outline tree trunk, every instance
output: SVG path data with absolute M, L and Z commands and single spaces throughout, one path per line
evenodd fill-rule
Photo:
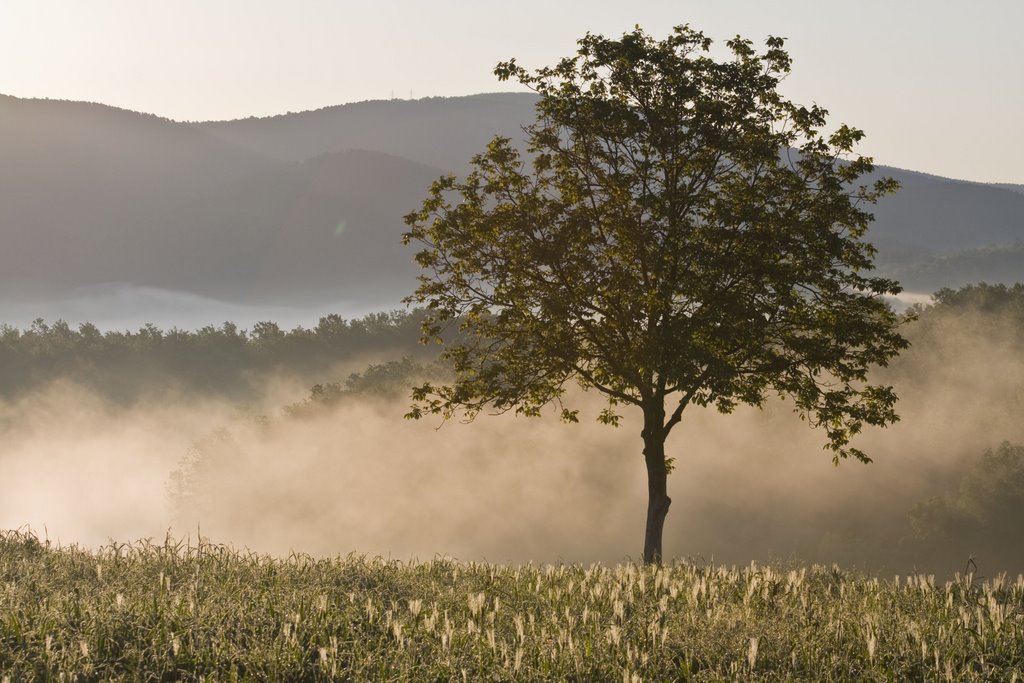
M 667 494 L 667 470 L 664 445 L 665 440 L 662 431 L 664 412 L 661 407 L 645 411 L 645 427 L 642 433 L 644 441 L 644 454 L 647 472 L 649 497 L 643 557 L 645 564 L 660 564 L 663 558 L 662 545 L 664 524 L 671 502 Z

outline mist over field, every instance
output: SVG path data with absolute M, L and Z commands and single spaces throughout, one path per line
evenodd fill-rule
M 966 6 L 747 2 L 519 3 L 509 13 L 486 3 L 154 3 L 0 2 L 0 324 L 0 683 L 27 681 L 950 681 L 1024 681 L 1024 158 L 1022 73 L 1024 3 L 984 0 Z
M 417 351 L 378 341 L 344 358 L 330 356 L 337 341 L 329 333 L 274 356 L 286 329 L 313 330 L 326 310 L 348 319 L 393 307 L 416 285 L 413 249 L 402 246 L 403 215 L 420 204 L 432 180 L 449 171 L 462 172 L 495 132 L 519 140 L 522 124 L 534 117 L 534 94 L 496 93 L 464 97 L 365 102 L 265 118 L 188 124 L 97 104 L 0 96 L 0 324 L 38 331 L 52 359 L 28 344 L 0 370 L 1 528 L 27 525 L 64 543 L 98 544 L 149 536 L 204 537 L 272 552 L 359 553 L 428 557 L 441 553 L 500 561 L 615 561 L 640 554 L 646 495 L 638 415 L 626 414 L 623 427 L 482 416 L 473 425 L 405 422 L 408 391 L 348 398 L 298 418 L 282 410 L 309 397 L 311 387 Z M 932 330 L 879 378 L 897 385 L 903 422 L 859 439 L 875 463 L 832 466 L 822 438 L 778 402 L 726 416 L 690 408 L 667 445 L 678 469 L 668 479 L 673 502 L 666 528 L 666 554 L 745 563 L 752 558 L 836 561 L 868 567 L 923 564 L 959 570 L 969 556 L 1006 563 L 1017 557 L 990 539 L 972 546 L 957 491 L 984 452 L 1024 440 L 1019 424 L 1021 365 L 1015 330 L 944 319 L 948 331 Z M 1024 279 L 1020 229 L 1024 202 L 1019 186 L 964 182 L 880 165 L 872 177 L 893 176 L 903 188 L 877 205 L 869 239 L 878 249 L 879 274 L 900 279 L 907 291 L 891 303 L 898 309 L 931 302 L 931 291 L 982 280 L 1012 282 Z M 99 337 L 111 330 L 121 335 L 106 347 Z M 81 329 L 73 354 L 60 350 Z M 580 399 L 596 414 L 599 398 Z
M 296 551 L 322 556 L 354 553 L 425 559 L 441 554 L 500 562 L 614 562 L 638 555 L 646 500 L 638 414 L 628 412 L 618 430 L 592 421 L 602 404 L 596 394 L 570 397 L 583 408 L 582 424 L 565 425 L 549 414 L 540 419 L 482 415 L 473 423 L 404 420 L 408 392 L 355 395 L 333 403 L 308 404 L 309 382 L 280 371 L 262 378 L 251 402 L 154 386 L 127 406 L 80 385 L 59 379 L 0 403 L 0 458 L 5 474 L 5 495 L 0 498 L 0 528 L 28 525 L 55 541 L 93 545 L 146 537 L 203 537 L 278 555 Z M 1019 327 L 1011 321 L 978 311 L 911 322 L 907 334 L 916 344 L 877 378 L 896 386 L 902 420 L 890 429 L 866 431 L 857 442 L 875 462 L 832 465 L 822 435 L 799 420 L 787 402 L 773 401 L 762 410 L 743 408 L 730 415 L 691 409 L 669 439 L 667 453 L 677 461 L 668 486 L 673 502 L 666 525 L 666 555 L 741 564 L 753 559 L 836 562 L 878 571 L 923 569 L 948 573 L 962 569 L 969 558 L 991 572 L 1021 559 L 1014 549 L 998 550 L 999 538 L 917 540 L 908 516 L 914 507 L 936 497 L 955 495 L 961 478 L 985 451 L 1006 442 L 1023 443 L 1024 366 L 1019 353 Z M 330 373 L 337 379 L 362 370 L 375 358 L 364 356 L 336 366 Z

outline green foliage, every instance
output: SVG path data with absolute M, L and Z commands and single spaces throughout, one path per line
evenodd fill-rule
M 950 310 L 955 312 L 974 311 L 1011 317 L 1024 326 L 1024 284 L 1019 283 L 1009 286 L 1002 284 L 989 284 L 982 282 L 955 289 L 947 288 L 941 289 L 934 294 L 935 309 L 942 311 Z
M 428 364 L 421 363 L 411 357 L 406 357 L 399 361 L 389 361 L 379 364 L 371 364 L 361 373 L 352 373 L 345 381 L 314 385 L 308 398 L 304 401 L 284 407 L 285 414 L 296 417 L 319 413 L 349 399 L 365 400 L 370 399 L 400 399 L 406 397 L 409 386 L 415 382 L 421 382 L 429 378 L 442 381 L 450 377 L 450 370 L 438 360 Z
M 965 344 L 971 344 L 966 339 L 975 338 L 974 344 L 986 343 L 1024 351 L 1024 284 L 1018 283 L 1011 286 L 1003 284 L 990 284 L 982 282 L 955 289 L 945 288 L 938 290 L 933 296 L 934 302 L 929 305 L 915 305 L 908 314 L 918 321 L 906 330 L 914 346 L 927 345 L 930 354 L 916 359 L 918 364 L 928 361 L 951 363 L 959 362 L 954 357 L 942 358 L 937 354 L 945 346 L 956 346 L 949 341 L 962 338 Z M 904 370 L 914 371 L 914 363 Z
M 733 59 L 720 62 L 710 56 L 711 39 L 684 25 L 659 42 L 637 29 L 616 41 L 588 33 L 575 56 L 530 74 L 513 60 L 496 66 L 498 78 L 516 80 L 538 92 L 537 122 L 527 128 L 528 158 L 522 157 L 508 138 L 495 138 L 464 180 L 449 175 L 435 182 L 421 209 L 408 215 L 405 240 L 425 246 L 416 258 L 425 272 L 409 301 L 428 306 L 427 340 L 457 319 L 468 339 L 443 351 L 457 372 L 454 384 L 418 388 L 412 418 L 426 413 L 475 415 L 484 408 L 534 415 L 553 401 L 568 420 L 578 413 L 560 405 L 570 382 L 604 393 L 611 403 L 598 420 L 618 424 L 617 405 L 642 406 L 646 435 L 663 440 L 691 403 L 730 412 L 738 404 L 761 405 L 772 392 L 791 397 L 800 414 L 824 430 L 835 457 L 868 457 L 849 443 L 864 424 L 884 425 L 897 419 L 891 387 L 866 385 L 868 367 L 882 365 L 907 345 L 883 296 L 900 291 L 895 281 L 869 276 L 874 251 L 864 238 L 872 217 L 863 207 L 896 188 L 887 178 L 865 187 L 855 181 L 873 168 L 870 159 L 850 154 L 864 133 L 844 125 L 826 136 L 826 110 L 789 103 L 776 90 L 791 65 L 780 38 L 768 38 L 763 54 L 741 37 L 727 42 Z
M 740 569 L 682 563 L 662 567 L 500 566 L 443 559 L 409 563 L 367 558 L 319 559 L 299 555 L 277 560 L 204 542 L 194 545 L 171 541 L 111 546 L 92 553 L 78 548 L 55 549 L 30 534 L 0 532 L 0 680 L 173 680 L 614 681 L 691 680 L 695 681 L 1008 680 L 1024 666 L 1024 578 L 981 581 L 968 574 L 942 586 L 926 575 L 882 582 L 819 565 L 788 570 L 752 565 Z
M 953 496 L 932 498 L 915 506 L 910 515 L 915 534 L 926 547 L 935 546 L 963 557 L 977 557 L 989 566 L 1021 566 L 1024 562 L 1024 549 L 1019 542 L 1024 525 L 1024 446 L 1004 442 L 998 448 L 989 450 L 962 475 L 957 492 Z
M 990 281 L 1013 282 L 1024 278 L 1024 242 L 1018 241 L 1006 244 L 995 244 L 977 248 L 964 249 L 907 262 L 888 264 L 879 268 L 879 272 L 899 280 L 908 289 L 916 291 L 933 291 L 943 286 L 959 286 L 986 280 Z
M 195 331 L 172 329 L 167 332 L 149 324 L 136 331 L 110 331 L 102 334 L 93 324 L 83 323 L 76 331 L 60 320 L 50 326 L 39 318 L 26 331 L 0 324 L 0 396 L 18 396 L 58 379 L 66 379 L 85 385 L 102 396 L 130 402 L 146 394 L 174 389 L 244 399 L 253 395 L 261 379 L 281 370 L 302 378 L 319 379 L 336 363 L 369 353 L 425 354 L 417 342 L 424 315 L 422 311 L 374 313 L 360 319 L 346 320 L 334 314 L 321 318 L 316 328 L 283 330 L 274 322 L 259 322 L 248 332 L 227 321 L 220 327 L 208 326 Z

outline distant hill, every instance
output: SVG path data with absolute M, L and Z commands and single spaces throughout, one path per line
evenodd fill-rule
M 968 284 L 983 282 L 994 283 L 1009 283 L 1024 282 L 1024 241 L 1007 244 L 960 250 L 938 256 L 921 258 L 916 260 L 886 264 L 878 267 L 882 274 L 899 280 L 910 290 L 932 293 L 943 287 L 958 288 Z
M 204 229 L 198 225 L 175 225 L 169 235 L 167 218 L 177 209 L 253 173 L 268 172 L 277 162 L 217 138 L 191 125 L 95 104 L 0 97 L 0 230 L 5 248 L 0 249 L 0 287 L 33 290 L 71 287 L 115 280 L 136 280 L 148 264 L 173 254 L 165 249 L 176 244 L 182 231 Z
M 339 291 L 390 291 L 396 300 L 409 291 L 418 270 L 413 261 L 413 249 L 402 246 L 399 235 L 404 229 L 403 216 L 414 208 L 430 183 L 444 171 L 376 151 L 348 150 L 293 163 L 282 163 L 270 170 L 255 173 L 200 196 L 191 204 L 178 206 L 164 221 L 164 231 L 177 231 L 177 246 L 171 247 L 181 260 L 169 263 L 158 253 L 147 265 L 152 285 L 180 289 L 182 282 L 202 283 L 204 292 L 228 298 L 265 300 L 307 298 Z
M 992 183 L 991 186 L 1003 189 L 1007 189 L 1013 191 L 1024 194 L 1024 184 L 997 183 Z
M 954 180 L 916 172 L 881 166 L 876 173 L 896 178 L 902 185 L 898 193 L 883 199 L 872 210 L 877 218 L 871 229 L 870 239 L 879 249 L 879 263 L 898 263 L 933 257 L 953 251 L 1008 243 L 1024 239 L 1024 195 L 1008 187 Z
M 197 128 L 230 143 L 279 160 L 300 161 L 320 154 L 354 148 L 368 149 L 403 157 L 450 171 L 463 171 L 473 155 L 482 151 L 493 136 L 499 134 L 516 139 L 521 137 L 521 126 L 533 120 L 536 97 L 533 93 L 492 93 L 466 97 L 371 101 L 348 104 L 293 114 L 197 124 Z
M 46 294 L 114 282 L 187 291 L 191 293 L 249 301 L 326 297 L 368 289 L 406 292 L 415 278 L 411 252 L 399 243 L 403 215 L 416 207 L 430 183 L 445 171 L 381 152 L 349 149 L 297 161 L 283 161 L 227 141 L 197 126 L 94 104 L 3 97 L 0 101 L 0 230 L 5 246 L 0 252 L 0 285 L 5 293 Z
M 461 172 L 495 133 L 519 139 L 522 125 L 532 121 L 535 94 L 501 93 L 463 97 L 366 102 L 265 118 L 188 124 L 97 104 L 0 97 L 0 299 L 41 297 L 113 284 L 171 290 L 251 304 L 348 299 L 396 302 L 414 283 L 413 250 L 399 244 L 403 215 L 419 206 L 431 181 L 445 172 Z M 899 274 L 908 290 L 925 291 L 959 283 L 963 277 L 991 280 L 1018 279 L 1024 255 L 1018 245 L 1024 240 L 1024 186 L 970 183 L 881 166 L 877 172 L 899 179 L 903 190 L 878 204 L 870 238 L 880 249 L 878 260 L 883 272 Z

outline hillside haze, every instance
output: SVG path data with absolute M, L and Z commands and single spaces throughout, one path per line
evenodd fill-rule
M 324 153 L 359 148 L 382 152 L 451 171 L 464 172 L 472 155 L 482 151 L 493 136 L 499 134 L 514 138 L 520 137 L 521 126 L 533 120 L 536 96 L 528 93 L 493 93 L 466 97 L 407 100 L 369 101 L 271 117 L 200 123 L 196 127 L 225 141 L 281 161 L 301 161 Z
M 364 102 L 266 118 L 197 123 L 178 122 L 97 104 L 0 96 L 0 230 L 5 246 L 0 256 L 0 318 L 70 315 L 52 301 L 96 297 L 96 292 L 149 291 L 165 293 L 139 302 L 157 323 L 168 291 L 190 302 L 220 301 L 242 306 L 302 306 L 322 310 L 342 300 L 363 310 L 394 306 L 414 284 L 413 249 L 401 246 L 402 216 L 419 205 L 431 181 L 446 172 L 462 173 L 495 134 L 521 139 L 521 127 L 532 120 L 536 96 L 527 92 L 458 97 Z M 1024 279 L 1024 197 L 1020 185 L 984 185 L 879 166 L 878 173 L 899 179 L 902 191 L 880 202 L 869 239 L 878 246 L 880 271 L 901 278 L 907 290 L 927 292 L 976 280 L 1011 281 Z

